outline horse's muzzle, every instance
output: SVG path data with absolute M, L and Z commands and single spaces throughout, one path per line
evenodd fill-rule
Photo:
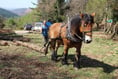
M 87 35 L 85 35 L 84 42 L 87 43 L 91 43 L 92 41 L 92 37 L 91 37 Z

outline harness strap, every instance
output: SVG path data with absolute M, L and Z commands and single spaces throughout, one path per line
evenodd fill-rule
M 84 33 L 88 33 L 93 31 L 84 31 Z
M 58 38 L 61 39 L 61 32 L 62 28 L 67 24 L 63 23 L 58 27 L 60 27 L 59 36 Z
M 72 41 L 73 42 L 81 42 L 83 40 L 82 37 L 77 34 L 76 33 L 74 37 L 72 34 L 73 33 L 71 29 L 71 26 L 70 21 L 68 16 L 68 24 L 66 28 L 67 29 L 66 32 L 66 37 L 67 39 Z M 75 38 L 75 36 L 76 36 L 76 37 Z
M 84 26 L 81 26 L 81 31 L 85 33 L 93 32 L 91 31 L 93 30 L 87 31 L 82 30 L 84 29 Z
M 72 42 L 80 42 L 83 41 L 82 37 L 75 33 L 74 35 L 76 35 L 74 36 L 72 35 L 73 32 L 70 29 L 69 30 L 67 25 L 66 37 L 68 40 L 71 40 Z M 76 37 L 75 37 L 76 36 Z
M 82 37 L 81 38 L 78 34 L 74 34 L 81 40 L 83 40 Z

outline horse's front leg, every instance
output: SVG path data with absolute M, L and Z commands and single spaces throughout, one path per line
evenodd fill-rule
M 68 53 L 68 47 L 64 45 L 64 50 L 62 60 L 62 64 L 64 65 L 68 65 L 67 59 Z
M 74 67 L 79 68 L 80 68 L 80 63 L 81 51 L 81 45 L 83 44 L 80 44 L 77 48 L 76 46 L 76 51 L 74 65 L 73 63 Z

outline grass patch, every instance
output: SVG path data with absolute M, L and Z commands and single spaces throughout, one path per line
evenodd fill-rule
M 3 64 L 0 64 L 0 69 L 5 67 L 4 66 Z
M 93 35 L 93 42 L 90 44 L 84 44 L 83 42 L 82 50 L 81 63 L 81 67 L 79 70 L 75 70 L 73 67 L 73 61 L 75 53 L 75 48 L 69 49 L 69 53 L 68 60 L 70 64 L 68 65 L 63 65 L 61 64 L 61 60 L 58 61 L 60 62 L 52 62 L 50 58 L 51 52 L 46 56 L 42 56 L 40 53 L 25 47 L 19 46 L 13 46 L 15 45 L 7 46 L 0 46 L 0 53 L 1 51 L 0 56 L 3 52 L 4 54 L 8 54 L 11 56 L 15 54 L 20 54 L 24 57 L 22 57 L 19 55 L 18 55 L 19 57 L 15 59 L 10 59 L 15 61 L 11 62 L 10 60 L 8 65 L 10 66 L 6 66 L 8 64 L 5 64 L 5 65 L 6 67 L 13 66 L 11 71 L 16 72 L 17 75 L 18 74 L 22 75 L 22 77 L 18 77 L 22 79 L 29 78 L 25 76 L 28 76 L 32 79 L 117 79 L 118 77 L 118 44 L 115 42 L 111 40 L 107 40 L 106 38 L 100 38 L 101 34 L 96 33 L 98 34 L 97 35 Z M 31 34 L 33 33 L 24 35 L 26 37 L 31 38 L 31 43 L 33 43 L 38 45 L 41 47 L 43 44 L 43 39 L 41 34 Z M 59 60 L 60 59 L 63 52 L 63 46 L 61 46 L 58 51 L 58 55 L 60 56 Z M 4 69 L 4 64 L 0 64 L 0 69 Z M 19 66 L 21 70 L 22 71 L 18 72 L 17 71 L 19 70 Z M 12 63 L 16 65 L 9 64 Z M 3 77 L 0 74 L 1 78 Z M 10 58 L 14 58 L 12 57 L 10 57 Z M 1 61 L 3 61 L 2 58 Z M 33 73 L 28 73 L 31 72 Z M 9 59 L 9 55 L 8 57 Z M 4 61 L 6 61 L 5 59 Z M 17 69 L 18 66 L 18 70 Z M 15 67 L 15 71 L 14 69 Z M 24 72 L 25 71 L 27 72 Z
M 4 79 L 4 78 L 0 76 L 0 79 Z
M 38 57 L 39 55 L 39 53 L 37 52 L 28 52 L 30 53 L 25 53 L 25 57 L 28 58 Z

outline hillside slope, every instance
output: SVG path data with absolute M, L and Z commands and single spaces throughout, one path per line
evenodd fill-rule
M 13 17 L 17 17 L 18 15 L 9 11 L 2 8 L 0 8 L 0 15 L 7 18 Z
M 31 12 L 32 10 L 28 8 L 20 8 L 16 9 L 10 11 L 20 16 L 26 15 L 26 14 Z

